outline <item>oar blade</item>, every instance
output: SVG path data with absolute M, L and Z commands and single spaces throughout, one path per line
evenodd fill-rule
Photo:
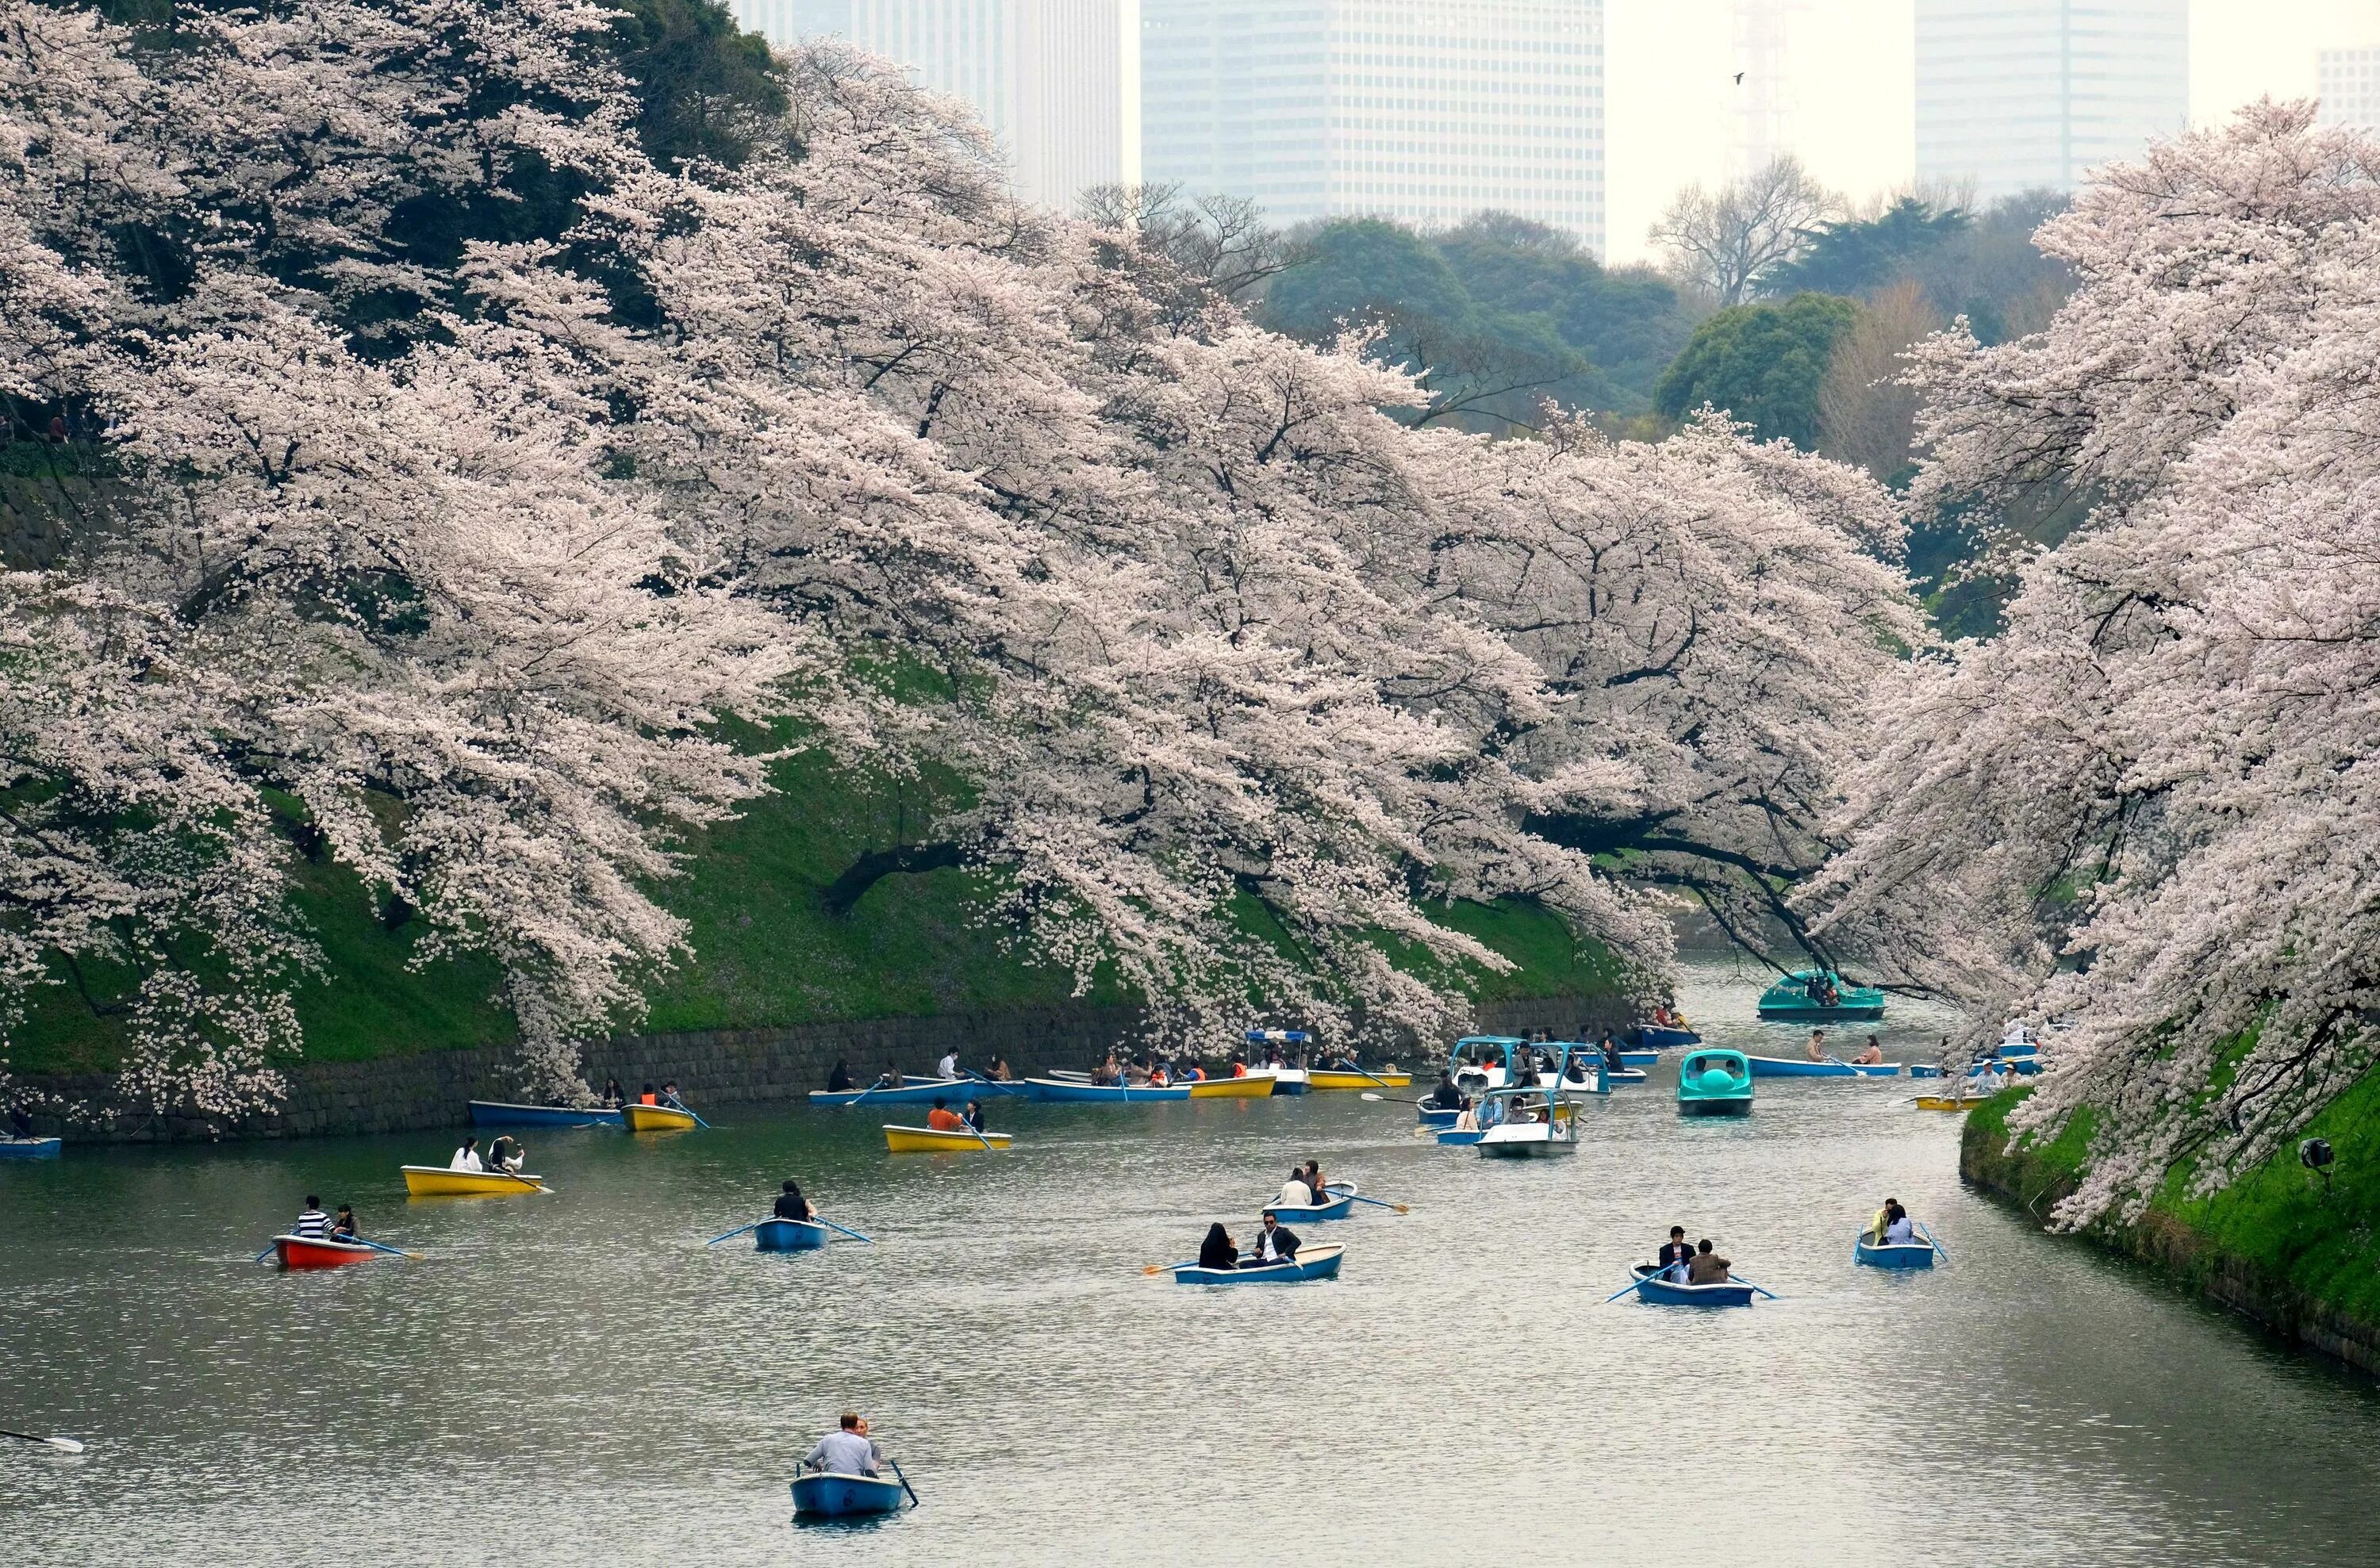
M 85 1451 L 85 1444 L 79 1441 L 61 1437 L 50 1437 L 42 1440 L 47 1446 L 61 1452 L 79 1454 Z

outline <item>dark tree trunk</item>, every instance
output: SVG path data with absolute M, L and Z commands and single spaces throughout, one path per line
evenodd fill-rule
M 820 893 L 821 902 L 831 916 L 846 916 L 874 885 L 887 875 L 956 867 L 963 862 L 959 845 L 943 842 L 867 851 Z

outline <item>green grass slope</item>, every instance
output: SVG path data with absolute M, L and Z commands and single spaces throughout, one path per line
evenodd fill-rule
M 831 1019 L 1002 1010 L 1064 1003 L 1073 992 L 1071 973 L 1028 961 L 978 921 L 975 877 L 955 869 L 884 878 L 843 919 L 827 914 L 819 893 L 862 852 L 915 837 L 929 803 L 905 789 L 864 787 L 812 759 L 783 764 L 779 791 L 687 843 L 688 874 L 658 889 L 665 904 L 689 922 L 693 957 L 649 983 L 650 1014 L 633 1028 L 656 1032 L 772 1027 Z M 327 958 L 327 977 L 302 986 L 297 998 L 310 1059 L 354 1060 L 510 1041 L 514 1020 L 494 998 L 497 973 L 484 959 L 408 967 L 419 925 L 388 931 L 376 920 L 365 889 L 342 867 L 299 864 L 297 897 Z M 1470 977 L 1482 998 L 1600 994 L 1612 986 L 1613 967 L 1599 947 L 1575 942 L 1560 918 L 1533 904 L 1444 905 L 1436 915 L 1515 961 L 1515 971 Z M 122 1019 L 99 977 L 87 975 L 99 1007 L 70 985 L 42 991 L 8 1053 L 14 1070 L 36 1074 L 106 1070 L 121 1056 Z M 1088 1000 L 1119 1004 L 1125 999 L 1114 986 L 1098 986 Z

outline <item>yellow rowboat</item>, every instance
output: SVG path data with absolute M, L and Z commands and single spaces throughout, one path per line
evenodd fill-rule
M 451 1170 L 444 1167 L 406 1165 L 401 1167 L 409 1196 L 484 1196 L 550 1190 L 539 1176 Z
M 1985 1104 L 1983 1099 L 1961 1099 L 1935 1096 L 1919 1096 L 1915 1101 L 1919 1108 L 1927 1110 L 1951 1112 L 1962 1112 Z
M 619 1108 L 624 1127 L 631 1132 L 673 1131 L 690 1130 L 698 1125 L 693 1113 L 674 1107 L 627 1103 Z
M 1188 1084 L 1189 1096 L 1192 1100 L 1228 1098 L 1269 1098 L 1273 1093 L 1275 1075 L 1266 1072 L 1252 1072 L 1241 1077 L 1221 1077 L 1192 1081 Z
M 919 1128 L 886 1125 L 882 1128 L 890 1152 L 983 1151 L 987 1145 L 995 1150 L 1006 1150 L 1010 1145 L 1011 1134 L 988 1132 L 980 1135 L 968 1131 L 946 1131 Z
M 1391 1067 L 1375 1074 L 1316 1068 L 1308 1072 L 1308 1086 L 1313 1091 L 1342 1090 L 1362 1091 L 1385 1087 L 1397 1088 L 1409 1087 L 1412 1081 L 1411 1073 Z

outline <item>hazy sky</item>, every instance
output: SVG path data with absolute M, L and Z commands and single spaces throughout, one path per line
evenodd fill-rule
M 1614 261 L 1645 259 L 1645 232 L 1676 188 L 1694 180 L 1717 181 L 1726 173 L 1735 69 L 1731 0 L 1607 0 L 1608 251 Z M 1912 0 L 1810 0 L 1792 18 L 1790 78 L 1796 101 L 1796 150 L 1822 181 L 1856 198 L 1908 183 L 1913 163 Z M 2317 48 L 2350 44 L 2380 44 L 2380 0 L 2191 0 L 2191 115 L 2201 124 L 2263 95 L 2313 96 Z

